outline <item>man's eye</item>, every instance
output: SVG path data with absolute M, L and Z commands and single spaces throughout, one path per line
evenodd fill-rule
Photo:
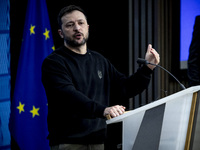
M 79 22 L 79 25 L 83 25 L 85 23 L 83 22 Z
M 67 24 L 66 27 L 72 27 L 74 25 L 72 24 Z

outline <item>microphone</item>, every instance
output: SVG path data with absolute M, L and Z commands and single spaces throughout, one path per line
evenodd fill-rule
M 156 66 L 162 69 L 172 76 L 179 84 L 181 86 L 182 90 L 186 89 L 184 85 L 180 83 L 180 81 L 173 75 L 167 70 L 161 66 L 159 65 L 153 64 L 144 59 L 140 58 L 138 58 L 137 63 L 140 64 L 146 65 L 149 64 L 155 66 Z

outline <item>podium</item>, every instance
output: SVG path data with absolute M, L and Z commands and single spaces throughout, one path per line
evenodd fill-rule
M 123 115 L 107 120 L 108 145 L 109 145 L 107 149 L 112 150 L 119 150 L 117 149 L 126 150 L 200 150 L 200 102 L 199 104 L 200 96 L 200 86 L 194 86 L 156 101 L 136 109 L 123 114 Z

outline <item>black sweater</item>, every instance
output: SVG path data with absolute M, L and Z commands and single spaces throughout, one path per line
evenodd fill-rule
M 68 144 L 72 143 L 77 144 L 96 144 L 104 142 L 106 125 L 104 116 L 103 115 L 104 109 L 109 106 L 110 99 L 113 92 L 121 98 L 125 98 L 132 97 L 141 92 L 148 86 L 152 72 L 149 68 L 145 66 L 139 69 L 134 75 L 127 77 L 116 70 L 110 62 L 98 53 L 88 49 L 85 55 L 76 54 L 64 46 L 56 50 L 45 59 L 42 66 L 42 80 L 46 93 L 48 101 L 48 124 L 50 145 L 60 144 L 64 143 Z

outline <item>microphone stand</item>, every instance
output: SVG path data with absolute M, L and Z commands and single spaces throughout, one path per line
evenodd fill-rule
M 142 64 L 147 64 L 145 65 L 149 64 L 155 66 L 156 66 L 162 69 L 172 76 L 179 84 L 181 86 L 182 90 L 186 89 L 184 85 L 181 83 L 180 82 L 176 77 L 167 70 L 161 66 L 159 65 L 153 64 L 144 59 L 140 58 L 138 58 L 137 63 Z

